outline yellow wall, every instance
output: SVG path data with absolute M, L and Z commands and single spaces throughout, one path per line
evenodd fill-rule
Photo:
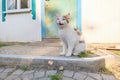
M 120 43 L 120 0 L 82 0 L 82 27 L 86 42 L 91 43 Z M 41 6 L 40 0 L 37 0 L 37 20 L 32 20 L 31 15 L 32 17 L 31 13 L 19 14 L 7 14 L 5 23 L 0 20 L 0 41 L 33 41 L 37 41 L 41 40 L 41 29 L 40 25 L 41 15 L 40 17 L 41 10 L 40 6 Z M 3 0 L 0 0 L 0 17 L 1 19 L 1 13 L 2 5 L 1 1 Z
M 82 26 L 84 34 L 86 41 L 86 42 L 91 43 L 120 43 L 120 0 L 82 0 Z

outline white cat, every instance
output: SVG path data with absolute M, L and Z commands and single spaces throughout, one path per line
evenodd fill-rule
M 81 42 L 80 39 L 81 34 L 77 29 L 75 30 L 69 25 L 70 17 L 70 13 L 68 13 L 68 14 L 64 16 L 56 15 L 57 19 L 56 21 L 59 29 L 59 35 L 62 41 L 63 45 L 63 50 L 61 54 L 59 55 L 71 56 L 73 53 L 73 55 L 77 55 L 82 52 L 84 52 L 86 47 L 84 42 Z

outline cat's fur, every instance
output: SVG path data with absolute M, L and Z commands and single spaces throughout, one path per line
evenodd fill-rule
M 79 30 L 77 29 L 74 30 L 69 24 L 70 18 L 70 13 L 66 14 L 68 15 L 62 16 L 56 15 L 57 19 L 56 21 L 59 29 L 59 35 L 62 41 L 63 45 L 63 50 L 61 54 L 59 55 L 71 56 L 73 54 L 74 55 L 78 55 L 80 53 L 85 51 L 85 43 L 84 42 L 80 42 L 81 32 L 77 31 Z

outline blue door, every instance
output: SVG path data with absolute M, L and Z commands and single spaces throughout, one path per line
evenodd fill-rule
M 44 0 L 41 1 L 44 2 L 44 5 L 42 4 L 42 10 L 43 8 L 42 16 L 43 20 L 42 18 L 43 23 L 42 21 L 43 25 L 42 26 L 42 37 L 45 38 L 58 38 L 58 29 L 56 23 L 56 14 L 60 14 L 65 15 L 68 13 L 72 14 L 71 15 L 70 25 L 74 27 L 78 27 L 80 30 L 81 24 L 81 13 L 80 15 L 81 7 L 80 9 L 81 4 L 80 1 L 82 0 L 45 0 L 45 3 Z M 44 6 L 44 9 L 43 7 Z

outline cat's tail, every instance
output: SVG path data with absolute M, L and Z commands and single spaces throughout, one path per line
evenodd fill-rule
M 74 29 L 79 36 L 83 35 L 82 34 L 82 33 L 79 29 L 75 28 Z

